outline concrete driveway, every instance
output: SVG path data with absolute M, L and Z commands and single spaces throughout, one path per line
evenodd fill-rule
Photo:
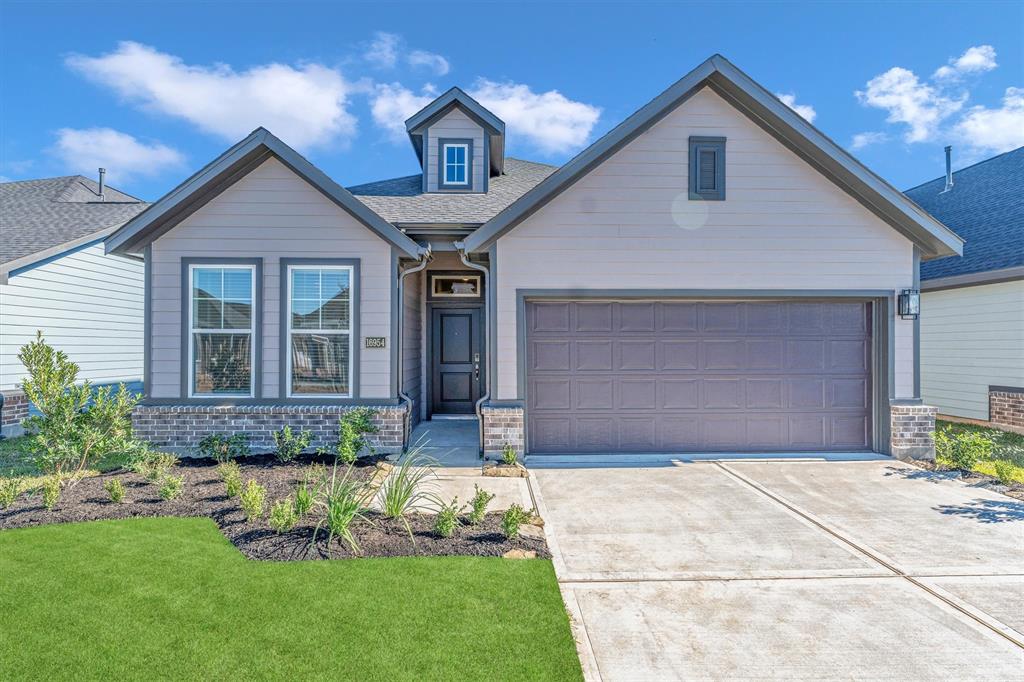
M 556 570 L 572 619 L 586 676 L 595 680 L 720 679 L 1024 680 L 1024 503 L 888 459 L 872 461 L 765 461 L 679 462 L 645 466 L 533 468 L 533 489 L 553 551 Z

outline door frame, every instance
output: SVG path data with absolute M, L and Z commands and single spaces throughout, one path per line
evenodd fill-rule
M 427 421 L 433 417 L 434 340 L 433 318 L 435 309 L 467 309 L 474 308 L 480 311 L 479 333 L 481 353 L 480 372 L 481 395 L 483 395 L 486 385 L 489 359 L 485 333 L 486 317 L 485 310 L 487 291 L 486 277 L 477 271 L 431 270 L 427 272 L 424 289 L 425 311 L 424 331 L 425 329 L 424 400 Z M 449 276 L 463 274 L 481 275 L 480 295 L 477 299 L 459 298 L 433 298 L 431 276 L 436 275 Z

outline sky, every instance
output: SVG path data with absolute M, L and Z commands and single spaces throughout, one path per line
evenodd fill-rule
M 259 125 L 266 127 L 344 186 L 420 172 L 402 121 L 452 85 L 461 86 L 506 122 L 508 156 L 562 165 L 715 52 L 725 56 L 896 187 L 906 189 L 944 174 L 944 145 L 953 144 L 955 169 L 1024 145 L 1024 2 L 633 3 L 521 3 L 101 2 L 0 2 L 0 181 L 78 174 L 94 177 L 102 165 L 112 186 L 154 201 Z

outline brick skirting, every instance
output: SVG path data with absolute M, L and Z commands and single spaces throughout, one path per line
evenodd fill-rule
M 1024 428 L 1024 388 L 990 386 L 989 391 L 989 418 L 993 425 L 1011 427 L 1017 429 Z
M 275 449 L 272 433 L 288 425 L 295 429 L 310 430 L 313 434 L 312 447 L 331 446 L 337 442 L 339 418 L 346 412 L 352 410 L 353 406 L 262 405 L 252 406 L 139 405 L 132 414 L 133 431 L 136 436 L 159 448 L 186 455 L 193 454 L 201 439 L 212 433 L 228 435 L 243 431 L 250 435 L 250 445 L 254 453 L 270 452 Z M 370 441 L 380 453 L 400 453 L 403 446 L 403 421 L 406 408 L 402 405 L 371 406 L 377 412 L 375 420 L 379 432 L 368 437 Z
M 0 428 L 4 435 L 20 435 L 23 431 L 21 424 L 29 415 L 29 402 L 26 395 L 19 391 L 3 391 L 3 405 L 0 409 Z
M 484 437 L 484 457 L 498 458 L 506 444 L 513 445 L 521 459 L 525 450 L 524 433 L 524 410 L 520 407 L 498 407 L 484 406 L 481 410 L 482 414 Z
M 936 408 L 932 406 L 920 405 L 891 405 L 891 454 L 898 459 L 935 459 L 934 437 Z

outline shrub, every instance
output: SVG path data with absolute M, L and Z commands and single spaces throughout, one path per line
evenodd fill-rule
M 218 475 L 222 481 L 226 481 L 230 478 L 241 478 L 241 470 L 238 462 L 232 461 L 219 463 L 216 469 Z
M 61 493 L 62 481 L 60 477 L 56 475 L 51 475 L 46 477 L 42 485 L 42 502 L 44 507 L 48 510 L 54 509 L 59 500 Z
M 503 516 L 501 524 L 503 534 L 509 539 L 513 539 L 517 537 L 519 533 L 520 526 L 531 518 L 531 513 L 526 511 L 518 504 L 513 503 Z
M 515 448 L 510 444 L 506 444 L 502 450 L 502 460 L 505 465 L 512 466 L 516 464 L 518 457 Z
M 250 478 L 240 496 L 240 505 L 249 523 L 259 519 L 263 515 L 264 511 L 266 495 L 266 488 L 258 483 L 254 480 Z
M 377 432 L 378 428 L 373 422 L 376 411 L 367 407 L 358 407 L 345 413 L 339 421 L 339 439 L 336 447 L 338 459 L 347 464 L 355 462 L 361 452 L 366 448 L 372 455 L 375 451 L 365 436 Z
M 225 494 L 229 499 L 239 496 L 242 491 L 242 479 L 241 472 L 236 463 L 230 463 L 236 465 L 232 468 L 228 468 L 221 472 L 223 481 L 225 486 Z M 228 463 L 222 463 L 223 466 Z
M 990 459 L 994 448 L 993 441 L 980 434 L 970 431 L 957 433 L 949 429 L 944 429 L 935 432 L 936 458 L 943 464 L 955 469 L 970 470 L 980 460 Z
M 125 488 L 123 483 L 120 479 L 112 478 L 103 483 L 103 488 L 108 494 L 110 501 L 114 503 L 123 503 L 125 496 Z
M 316 542 L 317 537 L 322 526 L 326 525 L 328 530 L 328 546 L 335 537 L 340 537 L 347 543 L 354 553 L 358 554 L 360 549 L 351 531 L 351 524 L 357 519 L 365 517 L 370 490 L 365 483 L 351 479 L 351 467 L 347 467 L 340 480 L 337 475 L 338 469 L 336 464 L 332 470 L 330 481 L 325 481 L 316 500 L 316 505 L 324 510 L 325 514 L 314 530 L 312 544 Z
M 474 484 L 475 492 L 474 496 L 471 501 L 471 509 L 469 513 L 469 520 L 472 525 L 478 525 L 485 519 L 487 505 L 494 499 L 495 495 L 480 488 L 478 485 Z
M 425 484 L 427 479 L 434 476 L 433 466 L 437 463 L 432 459 L 421 455 L 416 451 L 412 451 L 404 457 L 398 467 L 393 470 L 380 488 L 381 510 L 386 518 L 402 519 L 411 538 L 412 532 L 405 516 L 425 501 L 435 501 L 435 497 Z
M 312 440 L 312 432 L 306 430 L 302 430 L 296 435 L 288 424 L 284 428 L 273 433 L 273 437 L 277 448 L 276 452 L 278 460 L 282 462 L 288 462 L 294 459 L 304 451 L 310 444 Z
M 314 503 L 315 497 L 313 490 L 307 483 L 303 482 L 297 488 L 294 503 L 294 510 L 297 517 L 301 518 L 308 514 Z
M 21 492 L 23 483 L 21 478 L 11 477 L 13 478 L 0 478 L 0 509 L 7 509 L 14 503 Z
M 269 515 L 269 523 L 272 529 L 279 534 L 289 531 L 296 525 L 299 517 L 295 510 L 293 502 L 290 498 L 285 498 L 275 502 L 271 507 Z
M 995 460 L 993 464 L 996 476 L 1001 483 L 1005 485 L 1011 485 L 1016 482 L 1016 466 L 1011 462 L 1007 460 Z
M 211 458 L 219 462 L 225 462 L 231 459 L 248 455 L 250 451 L 248 433 L 240 432 L 227 436 L 216 434 L 209 434 L 200 441 L 198 449 L 200 455 Z
M 56 351 L 44 341 L 41 332 L 37 332 L 36 339 L 22 347 L 18 356 L 28 374 L 22 385 L 27 398 L 41 414 L 26 418 L 24 425 L 31 434 L 30 446 L 39 469 L 62 480 L 78 481 L 86 468 L 115 457 L 123 457 L 135 448 L 136 443 L 132 437 L 130 415 L 140 398 L 129 392 L 123 383 L 115 390 L 109 386 L 94 390 L 88 380 L 76 386 L 79 367 L 61 351 Z
M 434 526 L 434 531 L 440 536 L 447 539 L 453 535 L 458 525 L 460 525 L 459 516 L 462 509 L 458 504 L 458 498 L 456 497 L 448 504 L 442 504 L 438 511 Z
M 170 501 L 179 497 L 183 489 L 184 478 L 180 476 L 177 477 L 168 475 L 163 477 L 158 493 L 161 498 L 166 501 Z
M 179 463 L 179 458 L 170 453 L 161 453 L 145 449 L 142 454 L 135 458 L 130 465 L 131 470 L 144 477 L 151 482 L 159 481 L 166 477 L 170 470 Z

